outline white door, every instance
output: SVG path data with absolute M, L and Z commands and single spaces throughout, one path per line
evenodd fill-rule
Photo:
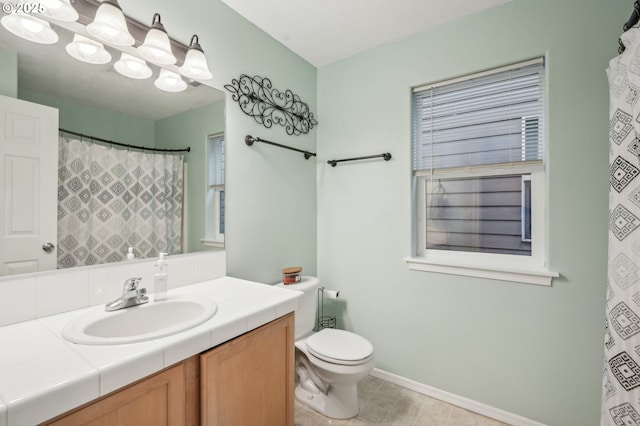
M 58 110 L 53 108 L 0 95 L 0 275 L 9 275 L 55 269 L 57 262 L 56 247 L 57 241 L 58 121 Z

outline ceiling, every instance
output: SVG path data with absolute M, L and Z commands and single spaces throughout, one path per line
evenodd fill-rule
M 271 0 L 267 1 L 221 0 L 249 21 L 316 67 L 323 66 L 366 50 L 416 34 L 469 15 L 475 14 L 510 1 L 511 0 Z

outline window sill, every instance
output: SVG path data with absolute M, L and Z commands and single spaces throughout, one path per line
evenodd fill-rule
M 199 240 L 203 243 L 203 245 L 207 247 L 224 248 L 224 238 L 220 239 L 203 238 L 203 239 Z
M 409 257 L 404 259 L 407 263 L 410 270 L 415 270 L 484 278 L 539 285 L 551 286 L 553 278 L 559 277 L 559 273 L 551 271 L 543 267 L 537 267 L 530 265 L 494 265 L 483 263 L 461 262 L 438 260 L 429 260 L 425 258 L 413 257 Z

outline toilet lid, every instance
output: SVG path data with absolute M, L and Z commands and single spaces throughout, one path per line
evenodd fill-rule
M 306 342 L 307 348 L 313 355 L 328 362 L 348 364 L 363 360 L 372 355 L 373 351 L 373 347 L 371 343 L 361 336 L 344 330 L 325 328 L 307 338 Z

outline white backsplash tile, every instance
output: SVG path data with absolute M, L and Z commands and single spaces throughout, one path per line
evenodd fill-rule
M 219 250 L 221 251 L 214 251 L 204 252 L 194 258 L 195 262 L 195 282 L 199 282 L 211 279 L 219 278 L 226 275 L 226 251 Z
M 107 303 L 121 296 L 124 283 L 128 278 L 134 277 L 134 269 L 133 262 L 129 263 L 119 263 L 99 268 L 95 268 L 89 269 L 89 306 Z
M 142 287 L 147 288 L 147 293 L 152 297 L 154 290 L 154 265 L 157 259 L 137 259 L 133 261 L 36 273 L 17 277 L 0 277 L 0 327 L 11 324 L 90 306 L 107 303 L 121 295 L 123 285 L 125 280 L 132 277 L 142 277 Z M 171 289 L 226 276 L 226 255 L 224 251 L 208 251 L 182 255 L 167 256 L 168 272 L 168 288 Z
M 37 314 L 36 306 L 37 284 L 37 280 L 35 276 L 31 276 L 7 281 L 6 280 L 0 281 L 0 326 L 35 319 Z
M 166 260 L 168 267 L 167 274 L 168 272 L 168 281 L 167 285 L 169 289 L 185 286 L 196 282 L 195 277 L 195 259 L 203 256 L 197 254 L 192 256 L 167 256 Z
M 89 293 L 88 289 L 89 273 L 87 268 L 75 268 L 77 269 L 60 270 L 38 276 L 37 281 L 37 315 L 40 317 L 90 306 L 89 305 Z
M 147 294 L 152 295 L 154 291 L 154 276 L 155 270 L 154 265 L 157 259 L 144 259 L 146 260 L 136 261 L 133 265 L 133 276 L 137 277 L 142 278 L 140 286 L 147 289 Z

